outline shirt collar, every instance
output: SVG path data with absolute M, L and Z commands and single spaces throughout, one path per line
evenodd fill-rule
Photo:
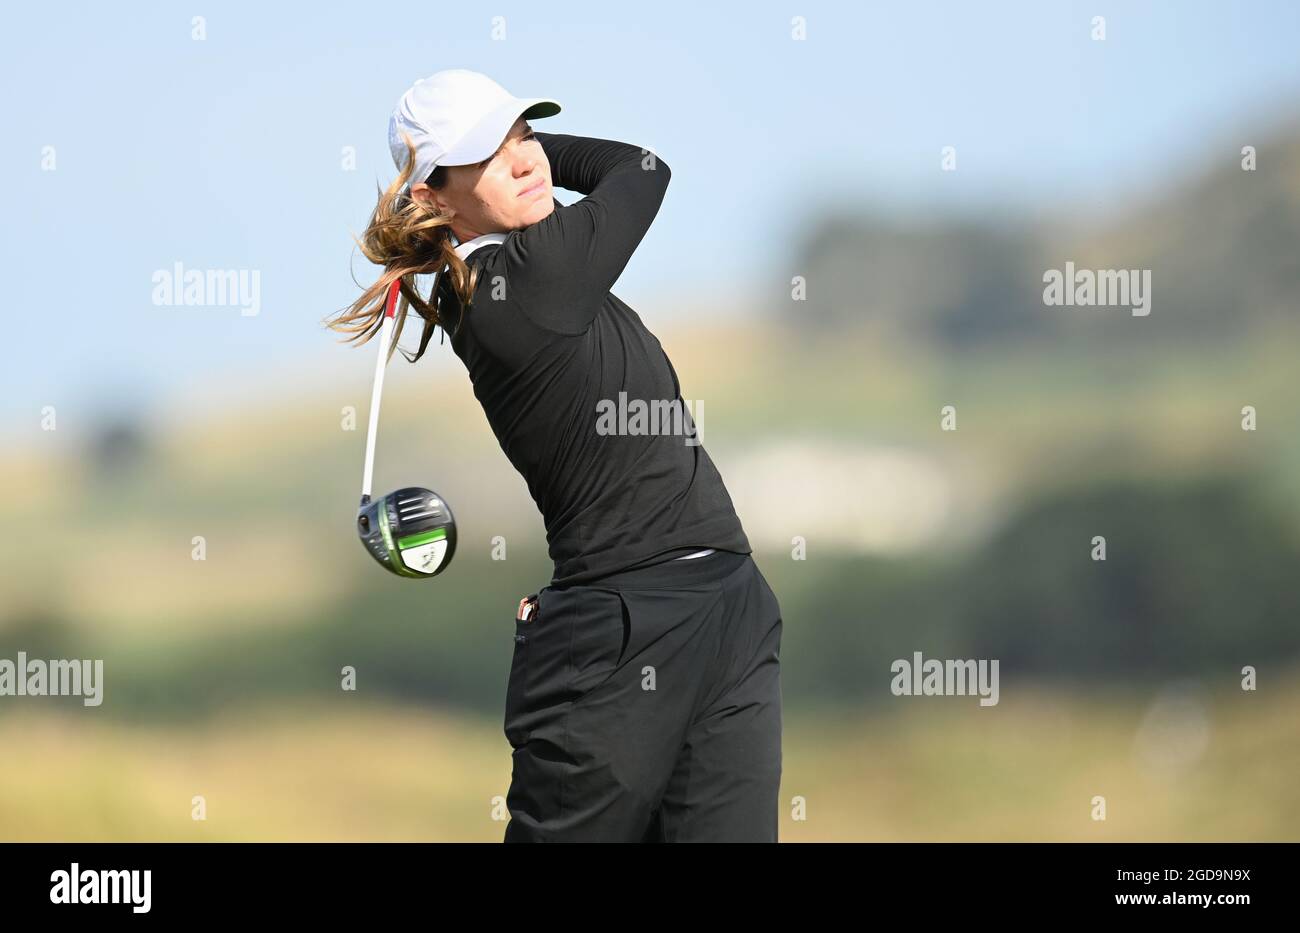
M 475 249 L 482 246 L 501 243 L 506 239 L 508 234 L 504 233 L 488 233 L 458 244 L 455 248 L 455 252 L 463 262 Z

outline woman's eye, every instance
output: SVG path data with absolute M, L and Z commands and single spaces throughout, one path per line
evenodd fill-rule
M 495 153 L 478 164 L 479 169 L 485 167 L 495 158 L 496 153 Z M 536 139 L 536 135 L 534 131 L 529 131 L 522 139 L 526 141 Z

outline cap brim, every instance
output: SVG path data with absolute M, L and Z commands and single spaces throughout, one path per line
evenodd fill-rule
M 493 155 L 502 144 L 518 118 L 535 119 L 553 116 L 561 111 L 561 105 L 554 100 L 539 98 L 512 100 L 484 118 L 438 161 L 439 165 L 451 166 L 476 164 Z

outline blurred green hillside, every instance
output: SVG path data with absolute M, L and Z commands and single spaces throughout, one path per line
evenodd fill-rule
M 765 574 L 782 600 L 791 664 L 784 675 L 793 701 L 813 695 L 855 700 L 877 694 L 890 660 L 918 649 L 942 656 L 1002 656 L 1011 670 L 1101 679 L 1150 672 L 1223 674 L 1222 665 L 1271 662 L 1297 654 L 1298 435 L 1285 429 L 1294 401 L 1281 337 L 1214 355 L 1169 349 L 1096 363 L 1087 355 L 964 355 L 945 363 L 836 344 L 783 344 L 781 336 L 749 337 L 757 365 L 731 371 L 701 365 L 707 334 L 677 331 L 663 339 L 692 395 L 709 401 L 706 443 L 729 483 Z M 422 410 L 414 391 L 393 395 L 376 486 L 428 483 L 454 504 L 462 537 L 453 570 L 427 583 L 391 578 L 367 559 L 352 530 L 361 433 L 339 430 L 339 413 L 348 397 L 301 401 L 262 419 L 235 412 L 229 421 L 150 441 L 132 470 L 110 478 L 91 461 L 5 464 L 10 486 L 33 491 L 2 506 L 23 536 L 6 540 L 1 652 L 105 657 L 113 677 L 103 712 L 181 716 L 246 695 L 285 696 L 336 691 L 341 666 L 357 666 L 368 690 L 397 699 L 452 703 L 487 713 L 498 705 L 508 667 L 515 603 L 550 579 L 540 518 L 485 426 L 467 415 Z M 857 549 L 834 519 L 852 501 L 890 500 L 889 478 L 832 489 L 818 475 L 836 454 L 882 445 L 906 448 L 940 465 L 948 507 L 930 542 L 899 553 Z M 773 449 L 821 435 L 828 454 L 794 473 L 749 468 Z M 71 527 L 97 544 L 73 560 L 59 559 L 63 537 Z M 1260 431 L 1242 432 L 1237 409 L 1246 403 L 1260 410 Z M 939 431 L 939 408 L 956 404 L 958 430 Z M 1108 537 L 1108 561 L 1089 559 L 1093 535 Z M 807 560 L 791 560 L 793 537 L 807 538 Z M 195 535 L 206 538 L 207 560 L 190 559 Z M 495 536 L 506 541 L 506 561 L 491 560 Z M 765 376 L 779 359 L 787 375 L 777 385 Z
M 797 311 L 788 303 L 773 304 L 772 312 L 779 320 L 797 319 L 800 327 L 827 333 L 869 322 L 895 338 L 914 340 L 954 353 L 981 346 L 1028 342 L 1049 355 L 1063 345 L 1086 346 L 1092 353 L 1111 352 L 1121 343 L 1138 345 L 1144 352 L 1173 341 L 1223 349 L 1277 325 L 1294 326 L 1297 316 L 1296 298 L 1300 287 L 1300 122 L 1253 142 L 1259 151 L 1255 171 L 1243 171 L 1239 144 L 1197 154 L 1205 170 L 1168 191 L 1164 186 L 1103 220 L 1086 222 L 1049 218 L 1016 222 L 1000 218 L 985 225 L 891 220 L 854 209 L 820 219 L 797 254 L 796 270 L 808 279 L 807 309 Z M 1043 272 L 1062 268 L 1068 259 L 1078 268 L 1151 270 L 1154 299 L 1150 316 L 1134 322 L 1126 312 L 1043 307 Z M 789 292 L 789 282 L 773 281 L 772 293 Z

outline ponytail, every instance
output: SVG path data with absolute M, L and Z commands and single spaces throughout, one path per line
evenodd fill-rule
M 407 136 L 408 159 L 401 173 L 379 196 L 362 239 L 353 238 L 369 261 L 384 268 L 381 276 L 337 316 L 325 322 L 330 329 L 353 335 L 346 341 L 362 345 L 376 335 L 382 326 L 388 292 L 393 282 L 401 278 L 401 298 L 395 316 L 393 336 L 388 358 L 396 348 L 409 307 L 413 305 L 425 323 L 418 350 L 413 357 L 403 350 L 408 362 L 416 362 L 424 353 L 435 327 L 444 325 L 440 286 L 444 276 L 450 276 L 451 289 L 462 310 L 470 306 L 478 276 L 454 251 L 449 218 L 421 204 L 403 190 L 414 167 L 414 146 Z M 428 299 L 421 298 L 415 288 L 415 275 L 435 275 Z M 445 182 L 445 168 L 439 165 L 429 179 L 430 187 L 439 187 Z

